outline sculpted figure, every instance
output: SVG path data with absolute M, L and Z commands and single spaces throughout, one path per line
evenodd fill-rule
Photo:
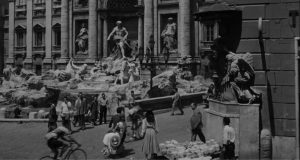
M 161 34 L 161 38 L 163 39 L 163 47 L 164 51 L 163 49 L 164 54 L 168 53 L 176 48 L 176 23 L 173 22 L 173 18 L 169 17 L 171 18 L 168 18 L 168 23 L 165 28 Z
M 124 46 L 125 44 L 129 46 L 126 41 L 127 39 L 128 33 L 125 27 L 124 28 L 121 21 L 117 21 L 116 24 L 117 25 L 112 31 L 109 35 L 107 39 L 108 40 L 110 40 L 113 35 L 113 39 L 116 45 L 120 48 L 122 56 L 122 58 L 125 58 L 125 53 Z
M 81 27 L 80 32 L 76 37 L 76 43 L 78 46 L 80 52 L 85 53 L 86 53 L 88 42 L 88 31 L 84 23 L 83 23 Z

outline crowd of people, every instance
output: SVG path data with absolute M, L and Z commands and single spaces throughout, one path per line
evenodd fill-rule
M 134 93 L 132 90 L 128 100 L 127 108 L 129 108 L 128 115 L 125 114 L 125 106 L 120 106 L 116 108 L 116 114 L 111 117 L 108 125 L 110 133 L 120 133 L 120 146 L 123 146 L 127 133 L 128 122 L 127 118 L 129 118 L 131 122 L 131 128 L 132 132 L 131 135 L 134 140 L 139 139 L 143 139 L 142 151 L 147 159 L 155 158 L 160 152 L 159 144 L 157 136 L 159 131 L 157 119 L 152 111 L 148 111 L 140 117 L 137 113 L 139 109 L 136 106 Z M 78 125 L 80 130 L 85 130 L 85 122 L 88 121 L 93 125 L 99 125 L 107 123 L 107 109 L 109 101 L 104 93 L 94 96 L 88 106 L 86 97 L 79 93 L 74 106 L 75 112 L 73 120 L 73 125 L 76 126 Z M 235 131 L 230 125 L 230 119 L 226 117 L 223 120 L 224 127 L 223 134 L 223 148 L 221 156 L 225 159 L 234 159 L 235 155 Z M 205 143 L 206 141 L 203 131 L 202 114 L 195 103 L 191 103 L 192 114 L 190 119 L 191 141 L 196 141 L 197 135 L 201 141 Z M 62 120 L 62 127 L 67 129 L 71 133 L 72 133 L 70 108 L 72 108 L 72 104 L 65 96 L 63 101 L 61 104 L 61 111 L 60 115 Z M 49 116 L 48 131 L 49 133 L 58 132 L 64 132 L 64 129 L 57 127 L 57 123 L 58 115 L 55 108 L 56 108 L 54 104 L 52 104 L 50 109 Z M 184 114 L 181 104 L 181 100 L 180 95 L 177 91 L 173 98 L 172 110 L 171 115 L 173 115 L 177 107 L 182 115 Z M 53 149 L 53 144 L 55 141 L 51 140 L 50 145 L 48 144 L 52 151 L 57 154 L 55 149 Z M 122 124 L 122 128 L 120 131 L 120 122 Z M 103 142 L 109 141 L 104 138 Z M 141 127 L 141 130 L 137 129 Z

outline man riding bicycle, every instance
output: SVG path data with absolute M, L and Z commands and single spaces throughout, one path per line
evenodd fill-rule
M 62 155 L 64 154 L 67 149 L 69 145 L 69 143 L 73 142 L 80 146 L 80 144 L 74 139 L 70 136 L 71 132 L 66 128 L 62 126 L 61 126 L 46 134 L 45 138 L 47 139 L 47 144 L 48 146 L 54 154 L 54 159 L 61 159 Z M 61 152 L 59 154 L 59 148 L 61 148 Z
M 113 37 L 113 39 L 117 46 L 119 46 L 121 50 L 122 56 L 122 58 L 125 58 L 125 55 L 124 46 L 127 42 L 126 41 L 128 34 L 128 32 L 125 27 L 122 26 L 122 22 L 121 21 L 117 21 L 116 24 L 117 25 L 109 35 L 107 39 L 108 40 L 112 39 L 111 38 L 112 35 Z

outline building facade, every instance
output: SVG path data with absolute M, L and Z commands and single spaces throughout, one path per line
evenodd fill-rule
M 162 45 L 161 33 L 165 27 L 168 18 L 172 17 L 177 27 L 176 32 L 176 37 L 183 40 L 176 42 L 175 51 L 172 56 L 177 57 L 182 55 L 189 56 L 194 54 L 192 39 L 193 26 L 191 1 L 165 0 L 125 0 L 121 1 L 115 0 L 10 0 L 9 3 L 8 38 L 8 56 L 6 59 L 6 64 L 11 65 L 22 65 L 24 68 L 32 70 L 39 74 L 47 70 L 57 68 L 62 68 L 70 58 L 74 58 L 78 64 L 83 63 L 94 64 L 95 60 L 100 60 L 101 58 L 109 56 L 111 48 L 111 42 L 107 40 L 108 35 L 112 30 L 117 20 L 121 20 L 129 33 L 128 40 L 138 42 L 138 46 L 146 49 L 149 45 L 150 36 L 153 36 L 155 42 L 154 51 L 154 55 L 159 55 L 161 51 Z M 86 40 L 80 41 L 79 37 L 80 32 L 86 30 Z
M 272 131 L 273 139 L 273 159 L 295 159 L 295 142 L 296 130 L 294 88 L 295 84 L 294 77 L 294 37 L 299 36 L 299 0 L 172 0 L 9 0 L 9 18 L 4 22 L 8 30 L 5 35 L 9 39 L 4 41 L 7 47 L 5 51 L 7 65 L 22 65 L 25 69 L 30 69 L 39 74 L 50 69 L 64 68 L 70 58 L 74 58 L 77 64 L 94 64 L 95 60 L 99 60 L 110 55 L 111 43 L 107 38 L 117 20 L 121 20 L 129 32 L 128 39 L 138 42 L 138 47 L 148 48 L 152 36 L 154 41 L 154 55 L 162 57 L 163 41 L 161 37 L 170 16 L 176 25 L 176 38 L 174 50 L 168 63 L 172 64 L 176 58 L 185 56 L 197 59 L 201 62 L 198 72 L 203 75 L 211 76 L 209 65 L 210 46 L 215 38 L 221 35 L 229 37 L 232 47 L 232 51 L 239 53 L 251 52 L 254 58 L 253 65 L 256 71 L 256 87 L 266 93 L 270 90 L 264 97 L 262 108 L 262 128 L 268 128 Z M 265 83 L 265 71 L 262 65 L 257 26 L 259 16 L 263 21 L 263 35 L 265 47 L 268 74 L 269 88 Z M 240 15 L 233 19 L 228 12 L 220 14 L 214 17 L 214 13 L 224 10 L 232 12 L 232 8 L 239 10 Z M 214 10 L 205 10 L 215 4 L 221 5 Z M 219 20 L 226 17 L 226 21 Z

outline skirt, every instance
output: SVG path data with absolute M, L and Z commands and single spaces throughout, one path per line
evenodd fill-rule
M 142 148 L 142 152 L 146 155 L 151 156 L 153 154 L 158 154 L 160 151 L 159 144 L 157 139 L 155 130 L 152 128 L 147 128 L 145 134 L 144 140 Z

